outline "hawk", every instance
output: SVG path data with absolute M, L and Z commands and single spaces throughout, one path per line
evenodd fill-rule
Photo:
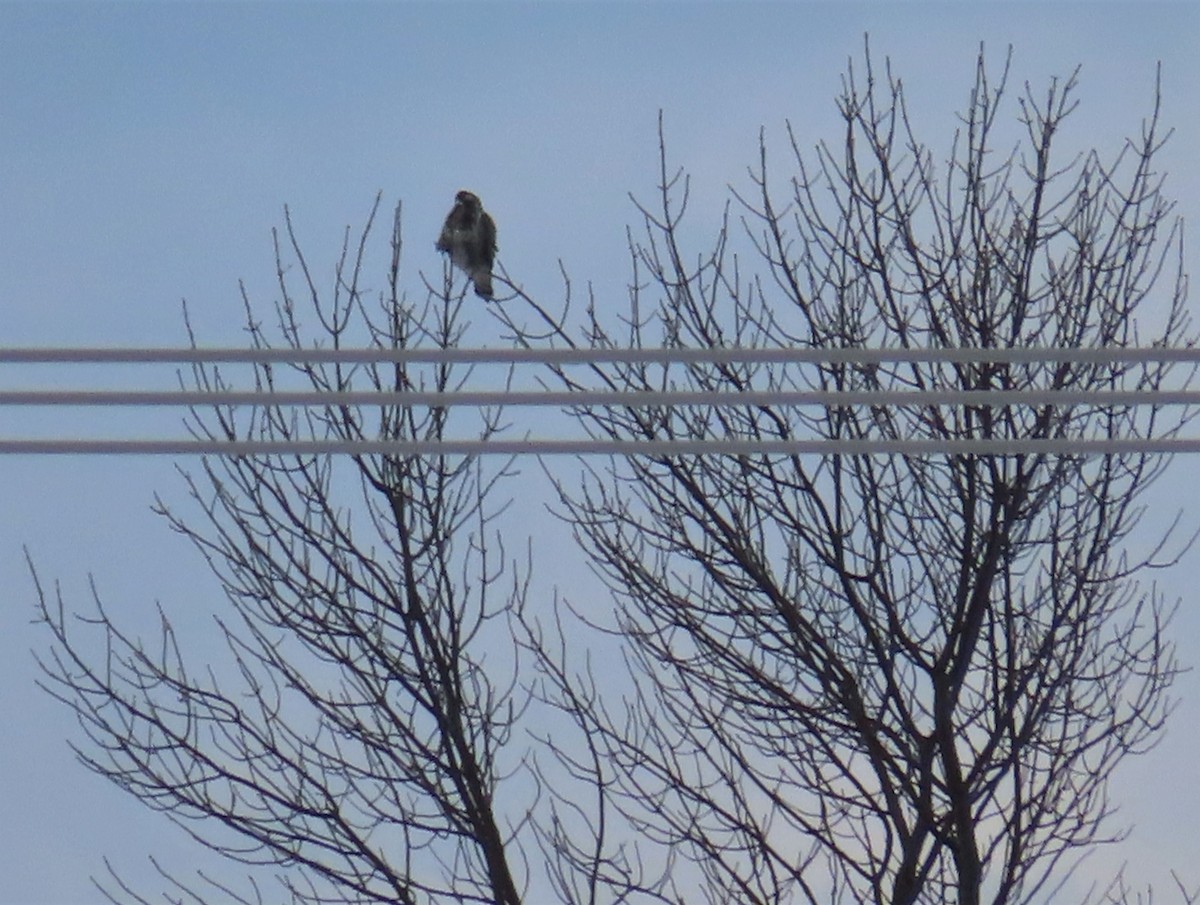
M 493 299 L 492 276 L 491 270 L 496 251 L 496 228 L 493 220 L 483 209 L 479 198 L 471 192 L 464 190 L 457 193 L 454 206 L 448 215 L 436 244 L 437 250 L 449 254 L 453 264 L 465 272 L 473 282 L 475 294 L 486 299 Z

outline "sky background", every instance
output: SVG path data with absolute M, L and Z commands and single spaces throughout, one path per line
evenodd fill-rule
M 264 312 L 275 298 L 271 235 L 288 204 L 311 263 L 328 280 L 345 225 L 361 226 L 377 192 L 405 206 L 405 288 L 419 299 L 422 274 L 441 279 L 433 240 L 457 189 L 477 191 L 498 223 L 501 261 L 534 295 L 557 298 L 559 258 L 579 285 L 592 282 L 598 305 L 624 305 L 628 273 L 625 228 L 638 220 L 627 193 L 650 197 L 657 176 L 657 116 L 663 110 L 670 157 L 692 174 L 695 235 L 708 236 L 733 185 L 745 187 L 761 127 L 782 163 L 788 120 L 804 144 L 837 137 L 834 97 L 848 57 L 860 55 L 864 32 L 904 79 L 911 111 L 926 142 L 943 153 L 968 92 L 980 41 L 997 66 L 1012 43 L 1014 89 L 1081 66 L 1080 105 L 1065 142 L 1113 153 L 1151 107 L 1156 61 L 1163 61 L 1163 120 L 1178 131 L 1161 158 L 1181 214 L 1195 224 L 1200 213 L 1200 4 L 1142 3 L 430 4 L 0 3 L 0 346 L 175 346 L 187 342 L 179 309 L 186 298 L 202 345 L 244 344 L 239 279 Z M 154 493 L 182 502 L 183 486 L 167 458 L 0 458 L 0 905 L 97 902 L 88 876 L 103 872 L 104 855 L 135 880 L 149 877 L 148 853 L 177 868 L 204 862 L 184 834 L 75 762 L 65 740 L 80 737 L 68 712 L 34 687 L 33 649 L 44 650 L 47 633 L 33 623 L 33 590 L 22 549 L 27 547 L 46 582 L 60 581 L 69 604 L 86 605 L 90 575 L 117 620 L 148 626 L 157 600 L 176 613 L 219 606 L 217 591 L 196 554 L 149 511 Z M 1173 867 L 1193 886 L 1200 884 L 1200 686 L 1193 673 L 1177 683 L 1180 702 L 1163 745 L 1122 769 L 1112 795 L 1133 835 L 1083 866 L 1079 885 L 1128 861 L 1131 880 L 1166 887 Z M 179 433 L 174 413 L 12 413 L 0 434 L 85 434 L 125 437 Z M 1183 605 L 1174 633 L 1185 665 L 1200 664 L 1199 550 L 1154 578 Z M 0 386 L 140 386 L 152 372 L 120 369 L 0 368 Z M 1200 521 L 1193 458 L 1174 462 L 1153 501 L 1152 520 L 1188 504 L 1191 529 Z M 541 587 L 576 579 L 561 556 L 534 559 Z M 469 346 L 500 343 L 495 322 L 481 315 L 468 331 Z M 1187 251 L 1188 269 L 1197 274 L 1195 242 Z M 534 523 L 535 542 L 551 533 Z

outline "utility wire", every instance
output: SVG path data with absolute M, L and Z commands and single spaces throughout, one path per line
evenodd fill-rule
M 0 454 L 53 455 L 61 454 L 216 455 L 236 456 L 353 454 L 410 456 L 417 455 L 636 455 L 657 457 L 703 455 L 891 455 L 1017 455 L 1044 454 L 1088 456 L 1113 454 L 1200 453 L 1200 438 L 1028 439 L 888 439 L 686 440 L 526 439 L 452 439 L 425 441 L 355 440 L 227 440 L 186 438 L 161 440 L 66 439 L 0 440 Z
M 667 364 L 718 363 L 831 363 L 868 364 L 887 362 L 930 363 L 1005 362 L 1144 363 L 1200 363 L 1200 348 L 1135 347 L 1115 348 L 1037 348 L 1033 347 L 892 349 L 888 348 L 645 348 L 641 349 L 545 348 L 252 348 L 0 348 L 0 364 L 100 363 L 421 363 L 570 364 L 620 363 Z
M 643 391 L 615 392 L 611 390 L 540 391 L 437 391 L 197 390 L 152 391 L 132 390 L 38 390 L 0 391 L 0 406 L 40 407 L 175 406 L 318 406 L 527 407 L 602 406 L 626 408 L 665 406 L 901 406 L 1120 405 L 1200 405 L 1200 390 L 1056 390 L 1032 388 L 1017 390 L 842 391 L 800 390 L 699 391 Z
M 530 390 L 384 391 L 254 390 L 0 390 L 0 407 L 211 406 L 473 406 L 477 407 L 828 406 L 1123 406 L 1200 405 L 1200 392 L 1185 389 L 1067 390 L 1034 387 L 1022 390 L 838 391 L 802 390 L 695 391 Z M 606 363 L 669 365 L 741 364 L 1021 363 L 1147 364 L 1200 363 L 1200 348 L 811 349 L 678 348 L 634 349 L 406 348 L 258 349 L 190 348 L 0 348 L 0 365 L 57 364 L 231 363 L 296 365 L 325 363 L 536 364 L 559 366 Z M 831 454 L 1097 454 L 1200 452 L 1200 439 L 1175 436 L 1135 438 L 948 439 L 653 439 L 649 440 L 569 439 L 445 439 L 438 441 L 401 441 L 369 439 L 235 440 L 201 437 L 169 439 L 0 438 L 0 454 L 119 454 L 310 455 L 334 453 L 415 455 L 548 454 L 670 455 Z

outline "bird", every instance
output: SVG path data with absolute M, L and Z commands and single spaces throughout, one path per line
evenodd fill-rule
M 438 251 L 449 254 L 452 263 L 467 274 L 473 283 L 476 295 L 489 300 L 493 298 L 492 267 L 496 251 L 496 228 L 493 219 L 483 209 L 479 197 L 468 190 L 461 190 L 456 195 L 454 205 L 446 219 L 436 245 Z

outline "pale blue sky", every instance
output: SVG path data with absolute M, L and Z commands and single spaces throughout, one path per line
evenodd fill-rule
M 305 247 L 327 275 L 344 225 L 361 223 L 377 191 L 404 204 L 408 292 L 420 296 L 419 272 L 441 275 L 432 240 L 457 188 L 473 188 L 498 220 L 502 262 L 532 291 L 555 298 L 559 257 L 579 285 L 592 280 L 599 304 L 624 305 L 628 275 L 624 227 L 636 219 L 626 192 L 647 196 L 655 183 L 657 111 L 664 110 L 671 155 L 693 174 L 695 236 L 706 236 L 726 197 L 726 184 L 743 185 L 763 125 L 782 163 L 785 119 L 807 143 L 836 136 L 833 100 L 847 57 L 859 54 L 865 30 L 878 57 L 891 56 L 926 142 L 943 151 L 968 90 L 980 40 L 998 65 L 1009 42 L 1015 46 L 1013 79 L 1038 85 L 1083 63 L 1079 108 L 1068 141 L 1113 151 L 1150 108 L 1156 60 L 1164 61 L 1164 121 L 1179 131 L 1163 158 L 1181 212 L 1195 222 L 1199 214 L 1200 6 L 1168 3 L 486 4 L 10 4 L 0 4 L 0 345 L 175 345 L 184 342 L 179 299 L 188 298 L 203 343 L 233 345 L 242 341 L 239 278 L 264 306 L 274 298 L 270 232 L 289 203 Z M 155 604 L 204 609 L 215 595 L 201 564 L 147 509 L 155 490 L 179 501 L 183 492 L 166 459 L 0 459 L 0 905 L 96 902 L 87 880 L 107 853 L 124 869 L 140 872 L 150 851 L 179 866 L 193 863 L 183 834 L 74 763 L 63 739 L 75 731 L 66 712 L 34 689 L 30 648 L 41 646 L 20 545 L 82 605 L 90 572 L 116 615 L 144 624 Z M 1089 867 L 1102 874 L 1128 858 L 1134 878 L 1163 884 L 1171 866 L 1199 884 L 1200 683 L 1190 676 L 1178 685 L 1184 698 L 1163 746 L 1125 771 L 1113 795 L 1137 831 Z M 123 436 L 174 429 L 173 415 L 111 412 L 85 420 L 95 433 Z M 1172 466 L 1159 501 L 1194 500 L 1193 459 Z M 1196 601 L 1188 597 L 1177 631 L 1186 662 L 1200 663 Z M 1158 577 L 1177 594 L 1189 593 L 1200 577 L 1200 553 L 1193 552 L 1176 571 Z M 474 345 L 496 342 L 496 327 L 482 315 L 472 326 Z M 22 429 L 61 428 L 65 420 L 28 416 Z M 86 378 L 117 384 L 137 377 L 100 369 Z M 64 379 L 49 368 L 36 374 L 42 386 Z M 540 580 L 556 581 L 548 556 Z

